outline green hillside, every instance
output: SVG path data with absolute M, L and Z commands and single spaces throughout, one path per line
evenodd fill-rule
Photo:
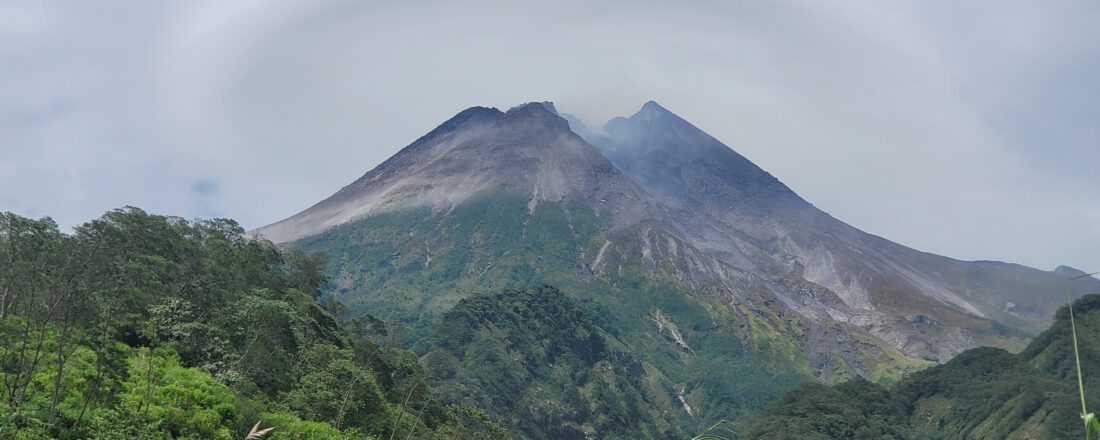
M 34 220 L 0 212 L 0 439 L 242 439 L 256 421 L 274 429 L 265 439 L 476 438 L 505 438 L 505 432 L 472 407 L 447 405 L 428 391 L 423 370 L 413 353 L 372 343 L 371 326 L 341 324 L 329 311 L 341 311 L 334 301 L 323 306 L 316 301 L 325 282 L 323 260 L 296 252 L 280 252 L 269 243 L 244 239 L 244 230 L 229 220 L 186 221 L 129 208 L 110 212 L 63 235 L 50 219 Z
M 629 240 L 637 231 L 606 232 L 611 216 L 570 204 L 543 204 L 530 211 L 526 201 L 501 190 L 488 192 L 446 214 L 413 209 L 338 228 L 300 247 L 331 246 L 327 256 L 279 249 L 269 243 L 244 238 L 244 231 L 231 220 L 186 221 L 129 208 L 112 211 L 65 234 L 49 219 L 33 220 L 5 213 L 0 220 L 0 395 L 0 438 L 241 438 L 257 420 L 277 429 L 267 438 L 586 438 L 683 438 L 721 419 L 745 421 L 787 389 L 815 375 L 798 348 L 801 323 L 745 302 L 730 307 L 717 297 L 693 294 L 666 264 L 647 267 L 636 252 L 607 252 L 598 271 L 587 265 L 609 240 Z M 851 373 L 841 359 L 836 377 Z M 323 295 L 323 286 L 334 286 L 335 294 Z
M 786 394 L 753 422 L 747 438 L 802 439 L 881 438 L 910 439 L 1051 439 L 1080 438 L 1082 431 L 1068 306 L 1058 310 L 1055 323 L 1038 337 L 1020 354 L 1012 354 L 999 349 L 983 348 L 966 351 L 945 364 L 914 373 L 889 389 L 860 381 L 829 387 L 818 384 L 806 384 Z M 1087 295 L 1073 302 L 1080 343 L 1082 373 L 1087 400 L 1100 406 L 1100 295 Z
M 660 378 L 647 373 L 645 365 L 637 360 L 617 338 L 602 327 L 601 318 L 595 308 L 586 308 L 549 285 L 536 288 L 475 296 L 463 300 L 434 326 L 431 336 L 418 344 L 438 395 L 448 401 L 461 402 L 488 409 L 492 416 L 508 426 L 533 438 L 550 439 L 621 438 L 686 438 L 676 419 L 682 409 L 669 406 Z
M 330 246 L 328 256 L 281 250 L 264 241 L 248 240 L 232 220 L 185 220 L 148 214 L 135 208 L 115 210 L 64 235 L 52 221 L 0 215 L 0 439 L 138 438 L 240 439 L 258 421 L 275 429 L 266 439 L 387 438 L 675 439 L 688 437 L 721 420 L 738 438 L 1055 439 L 1080 435 L 1068 309 L 1059 310 L 1056 322 L 1018 355 L 989 347 L 967 351 L 946 364 L 911 373 L 889 387 L 854 377 L 844 359 L 829 365 L 830 377 L 851 379 L 832 387 L 813 382 L 816 373 L 799 351 L 801 323 L 747 303 L 726 304 L 716 297 L 693 294 L 664 262 L 648 268 L 637 252 L 607 253 L 596 270 L 589 261 L 610 240 L 628 241 L 633 231 L 607 232 L 608 215 L 569 204 L 543 204 L 535 209 L 505 191 L 492 191 L 446 214 L 414 209 L 337 228 L 300 247 Z M 1100 400 L 1100 295 L 1089 295 L 1075 302 L 1086 390 L 1091 402 Z M 903 358 L 879 363 L 879 371 L 901 373 L 921 366 Z M 326 298 L 322 287 L 332 284 L 337 291 Z
M 644 260 L 641 225 L 628 230 L 612 230 L 614 212 L 596 210 L 575 202 L 529 204 L 530 198 L 499 187 L 484 191 L 449 210 L 437 211 L 430 206 L 385 212 L 342 225 L 292 245 L 306 252 L 323 252 L 329 257 L 333 296 L 348 306 L 351 315 L 368 313 L 386 322 L 392 342 L 416 349 L 420 355 L 462 359 L 462 347 L 436 348 L 440 327 L 447 328 L 449 337 L 460 334 L 485 339 L 486 345 L 496 338 L 516 338 L 510 347 L 498 347 L 513 358 L 533 362 L 530 335 L 512 333 L 550 318 L 534 312 L 519 325 L 505 325 L 490 332 L 480 327 L 467 328 L 454 321 L 455 314 L 471 306 L 506 309 L 523 303 L 513 295 L 481 298 L 508 290 L 525 291 L 545 285 L 554 285 L 571 304 L 582 304 L 587 313 L 600 318 L 593 332 L 608 340 L 609 355 L 621 356 L 614 368 L 630 368 L 638 380 L 627 385 L 650 407 L 636 415 L 645 430 L 625 431 L 599 422 L 593 411 L 596 399 L 584 384 L 574 384 L 579 396 L 549 395 L 548 404 L 514 412 L 512 407 L 498 408 L 492 401 L 512 406 L 517 400 L 500 401 L 486 390 L 508 389 L 515 378 L 480 374 L 482 370 L 497 368 L 467 360 L 457 363 L 457 373 L 439 374 L 433 384 L 449 402 L 476 402 L 513 431 L 534 438 L 554 438 L 541 410 L 560 418 L 572 429 L 598 431 L 601 436 L 629 432 L 639 438 L 663 438 L 670 433 L 696 432 L 721 419 L 744 421 L 794 385 L 819 374 L 800 349 L 806 343 L 804 323 L 794 315 L 783 316 L 767 305 L 776 300 L 761 293 L 757 300 L 729 303 L 701 286 L 689 287 L 666 259 Z M 930 363 L 912 359 L 868 336 L 858 345 L 860 367 L 885 383 Z M 529 371 L 523 381 L 561 385 L 562 378 L 591 370 L 592 365 L 555 365 L 552 371 Z M 852 377 L 853 367 L 838 354 L 823 375 L 835 378 Z M 566 319 L 553 325 L 589 327 Z

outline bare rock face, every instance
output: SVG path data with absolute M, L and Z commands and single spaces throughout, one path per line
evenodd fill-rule
M 258 235 L 279 243 L 291 243 L 386 212 L 424 205 L 442 215 L 483 190 L 496 188 L 525 197 L 529 214 L 543 204 L 579 203 L 603 219 L 600 243 L 579 251 L 577 277 L 582 281 L 623 270 L 623 261 L 637 261 L 647 274 L 668 273 L 688 291 L 720 299 L 749 329 L 760 316 L 784 331 L 812 365 L 821 368 L 839 356 L 860 375 L 869 372 L 875 356 L 943 361 L 968 348 L 984 345 L 1021 349 L 1028 337 L 1049 325 L 1056 307 L 1064 302 L 1067 275 L 1080 273 L 1068 267 L 1049 272 L 1006 263 L 960 261 L 915 250 L 858 230 L 815 208 L 777 179 L 714 138 L 652 101 L 629 118 L 615 118 L 596 131 L 545 103 L 528 103 L 505 111 L 477 106 L 461 112 L 340 191 L 297 215 L 257 230 Z M 650 312 L 658 327 L 689 353 L 689 344 L 659 310 Z M 1075 296 L 1100 288 L 1100 282 L 1089 280 L 1068 287 Z
M 689 244 L 726 263 L 769 280 L 802 280 L 828 289 L 840 303 L 803 298 L 797 293 L 778 288 L 772 290 L 786 305 L 819 320 L 823 315 L 809 310 L 822 310 L 829 320 L 854 324 L 909 354 L 940 362 L 977 345 L 997 345 L 1012 349 L 1022 348 L 1022 339 L 1007 338 L 990 327 L 992 320 L 1032 335 L 1048 326 L 1056 307 L 1064 302 L 1065 275 L 1079 273 L 1065 268 L 1047 272 L 1011 264 L 991 262 L 965 262 L 917 251 L 856 229 L 832 217 L 808 203 L 767 172 L 686 121 L 651 101 L 629 118 L 614 118 L 597 132 L 570 121 L 620 169 L 649 193 L 651 201 L 669 214 Z

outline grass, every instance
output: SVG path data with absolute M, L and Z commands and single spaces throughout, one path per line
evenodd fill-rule
M 718 433 L 724 430 L 731 433 L 735 432 L 731 429 L 723 426 L 728 424 L 732 425 L 732 422 L 723 419 L 710 427 L 702 433 L 692 438 L 691 440 L 729 440 L 731 439 Z

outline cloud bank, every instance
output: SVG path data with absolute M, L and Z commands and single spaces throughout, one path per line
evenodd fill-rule
M 405 2 L 226 0 L 177 3 L 128 1 L 78 2 L 0 1 L 0 196 L 0 209 L 35 217 L 50 215 L 67 228 L 124 204 L 187 217 L 227 216 L 254 228 L 287 217 L 337 190 L 458 111 L 477 104 L 506 108 L 521 102 L 549 100 L 592 125 L 635 111 L 646 100 L 655 99 L 771 172 L 817 206 L 854 226 L 916 248 L 963 259 L 999 259 L 1050 269 L 1061 263 L 1100 271 L 1100 174 L 1094 171 L 1100 160 L 1100 45 L 1100 4 L 1093 2 L 721 2 L 715 1 Z

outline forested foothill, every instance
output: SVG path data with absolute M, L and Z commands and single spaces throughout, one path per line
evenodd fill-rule
M 429 391 L 424 370 L 412 352 L 384 345 L 385 326 L 368 316 L 349 320 L 340 303 L 320 297 L 325 282 L 323 257 L 281 250 L 267 241 L 251 239 L 235 221 L 221 219 L 192 221 L 152 214 L 130 207 L 109 212 L 64 234 L 50 218 L 36 220 L 0 212 L 0 439 L 169 439 L 243 439 L 257 421 L 262 429 L 275 427 L 264 439 L 504 438 L 504 431 L 479 410 L 442 403 Z

